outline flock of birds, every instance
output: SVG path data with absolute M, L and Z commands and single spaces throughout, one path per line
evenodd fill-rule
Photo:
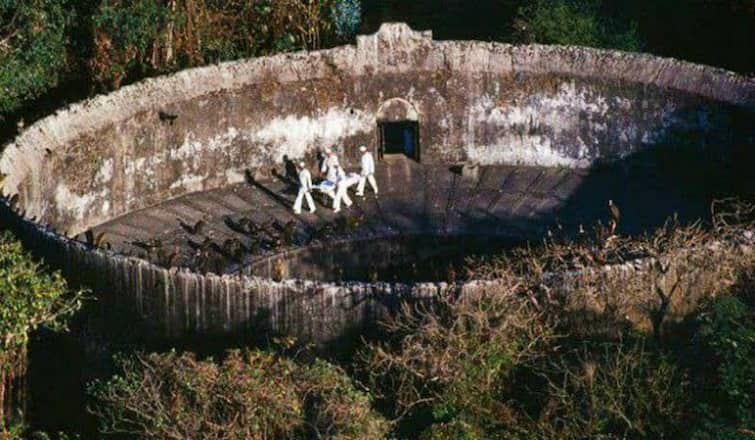
M 202 219 L 190 222 L 180 218 L 176 219 L 182 235 L 178 240 L 165 241 L 159 238 L 126 241 L 127 248 L 119 250 L 121 254 L 141 258 L 163 267 L 172 268 L 185 267 L 204 272 L 223 273 L 232 267 L 242 264 L 248 256 L 264 254 L 281 248 L 307 244 L 319 240 L 326 240 L 337 235 L 354 231 L 362 222 L 364 214 L 358 214 L 348 217 L 344 216 L 315 228 L 298 227 L 295 220 L 284 222 L 274 219 L 263 222 L 257 222 L 245 216 L 238 218 L 227 215 L 223 217 L 223 223 L 233 234 L 228 238 L 214 238 L 218 235 L 228 237 L 229 234 L 216 234 L 212 226 Z M 111 243 L 107 241 L 107 233 L 103 231 L 95 234 L 93 230 L 87 230 L 82 237 L 75 237 L 95 248 L 112 249 Z M 175 243 L 183 241 L 185 246 Z
M 178 245 L 168 245 L 157 237 L 146 241 L 136 240 L 125 243 L 131 245 L 131 249 L 123 249 L 121 253 L 128 256 L 136 256 L 166 268 L 187 267 L 204 272 L 222 273 L 230 266 L 242 264 L 246 257 L 274 251 L 279 248 L 307 244 L 313 241 L 324 241 L 332 237 L 353 231 L 361 225 L 364 218 L 362 213 L 357 215 L 337 217 L 334 222 L 327 222 L 316 228 L 299 228 L 294 220 L 283 223 L 275 219 L 260 223 L 243 216 L 237 219 L 227 215 L 223 217 L 223 224 L 237 235 L 220 241 L 215 240 L 206 221 L 201 219 L 191 223 L 179 218 L 178 223 L 185 236 L 186 243 L 191 251 L 182 255 L 182 247 Z M 609 221 L 605 226 L 599 219 L 595 228 L 595 237 L 599 243 L 606 243 L 614 236 L 621 217 L 620 208 L 612 200 L 608 200 Z M 96 233 L 92 230 L 87 230 L 82 237 L 74 237 L 95 248 L 113 249 L 107 238 L 107 233 L 103 231 Z M 12 210 L 18 211 L 19 194 L 15 194 L 5 199 Z M 564 231 L 557 217 L 556 222 L 556 234 L 549 228 L 546 233 L 548 239 L 554 240 L 557 234 Z M 583 225 L 579 224 L 577 234 L 577 241 L 587 240 L 588 234 Z M 449 280 L 457 278 L 450 267 L 447 271 Z M 0 174 L 0 189 L 6 176 Z M 21 217 L 26 213 L 20 212 Z

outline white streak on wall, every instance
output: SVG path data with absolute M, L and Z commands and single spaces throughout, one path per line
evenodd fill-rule
M 58 211 L 64 215 L 70 215 L 78 221 L 83 220 L 85 215 L 90 208 L 91 204 L 101 195 L 94 193 L 80 195 L 73 193 L 64 183 L 58 183 L 55 194 L 55 201 Z
M 172 190 L 180 188 L 188 192 L 192 192 L 199 191 L 203 190 L 203 183 L 205 176 L 193 174 L 183 174 L 180 179 L 174 182 L 170 185 L 170 189 Z
M 301 117 L 291 116 L 271 120 L 266 126 L 255 133 L 250 133 L 250 138 L 269 144 L 274 147 L 273 158 L 274 162 L 281 162 L 284 154 L 293 159 L 303 157 L 312 147 L 324 147 L 337 143 L 342 138 L 372 131 L 375 123 L 374 116 L 355 109 L 353 114 L 343 109 L 332 108 L 316 117 L 305 116 Z
M 500 137 L 497 143 L 492 145 L 474 146 L 467 149 L 468 160 L 484 165 L 492 165 L 504 163 L 509 164 L 554 167 L 559 166 L 581 168 L 587 167 L 591 164 L 589 159 L 576 159 L 560 154 L 558 150 L 552 147 L 550 139 L 542 136 L 527 136 L 521 137 L 515 136 Z
M 548 166 L 587 167 L 597 156 L 593 157 L 590 152 L 592 147 L 598 147 L 600 136 L 608 130 L 605 120 L 610 108 L 608 99 L 585 88 L 578 88 L 574 82 L 562 82 L 556 93 L 540 93 L 530 96 L 525 102 L 510 106 L 498 107 L 492 96 L 484 95 L 477 98 L 470 108 L 470 119 L 476 130 L 483 130 L 492 135 L 484 137 L 492 140 L 485 145 L 477 145 L 474 133 L 470 133 L 465 149 L 469 159 L 484 164 L 508 163 L 526 165 Z M 571 140 L 571 144 L 553 144 L 564 131 L 577 134 L 565 137 Z M 587 124 L 589 128 L 588 137 L 582 138 L 579 134 L 581 124 Z

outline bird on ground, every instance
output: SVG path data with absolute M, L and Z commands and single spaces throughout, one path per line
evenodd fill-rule
M 377 267 L 373 265 L 368 271 L 368 280 L 372 283 L 376 283 L 379 279 L 379 272 Z
M 9 203 L 9 205 L 12 210 L 15 210 L 17 206 L 19 199 L 19 194 L 15 194 L 10 198 Z
M 179 254 L 179 250 L 176 245 L 171 252 L 169 252 L 163 248 L 158 249 L 157 254 L 158 260 L 158 264 L 164 267 L 168 268 L 175 267 L 178 260 Z
M 220 253 L 224 255 L 227 258 L 232 260 L 236 262 L 240 262 L 245 254 L 248 250 L 241 241 L 235 238 L 230 238 L 225 240 L 220 248 Z
M 282 233 L 282 237 L 283 241 L 286 245 L 291 246 L 295 244 L 296 240 L 296 225 L 294 221 L 288 221 L 283 227 Z
M 610 227 L 605 226 L 599 218 L 594 228 L 594 235 L 597 242 L 601 247 L 607 244 L 608 240 L 611 236 Z
M 612 235 L 614 234 L 619 221 L 621 215 L 619 207 L 609 199 L 608 204 L 609 213 L 611 218 L 609 224 L 610 231 Z
M 241 220 L 237 222 L 229 215 L 223 216 L 223 221 L 226 226 L 233 231 L 239 233 L 246 234 L 247 232 L 246 228 L 241 224 Z
M 196 222 L 192 225 L 187 223 L 179 218 L 179 225 L 188 233 L 192 235 L 198 235 L 203 233 L 207 224 L 201 219 Z
M 584 228 L 583 224 L 580 223 L 578 226 L 577 237 L 577 243 L 583 245 L 587 243 L 588 236 L 587 233 Z
M 162 110 L 158 112 L 159 119 L 163 122 L 167 122 L 170 124 L 168 125 L 173 125 L 174 121 L 177 119 L 178 115 L 173 113 L 171 113 L 167 112 Z
M 272 263 L 271 277 L 274 281 L 278 282 L 283 280 L 284 274 L 284 265 L 281 259 L 277 259 Z
M 357 229 L 362 223 L 364 219 L 364 214 L 362 213 L 358 213 L 348 217 L 347 222 L 347 227 L 351 230 Z
M 138 240 L 134 240 L 130 243 L 135 246 L 143 249 L 149 251 L 162 247 L 162 241 L 158 239 L 153 239 L 146 242 Z
M 446 272 L 446 283 L 451 284 L 455 283 L 456 279 L 456 270 L 453 264 L 449 262 Z
M 106 232 L 102 231 L 95 235 L 94 230 L 90 229 L 85 232 L 85 237 L 87 244 L 99 249 L 103 243 L 105 235 L 106 237 Z

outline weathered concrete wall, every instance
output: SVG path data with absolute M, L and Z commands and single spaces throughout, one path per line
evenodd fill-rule
M 155 339 L 189 337 L 193 335 L 243 333 L 255 335 L 290 334 L 305 340 L 326 343 L 339 340 L 344 334 L 359 333 L 394 310 L 405 300 L 430 300 L 442 295 L 478 294 L 497 291 L 498 281 L 473 281 L 461 283 L 430 282 L 413 284 L 349 282 L 344 283 L 292 280 L 279 282 L 255 277 L 204 275 L 156 266 L 139 259 L 113 255 L 71 240 L 62 241 L 58 235 L 23 220 L 12 214 L 5 203 L 0 202 L 0 219 L 21 233 L 26 245 L 43 253 L 47 262 L 62 269 L 72 282 L 90 286 L 97 292 L 107 321 L 117 322 L 125 316 L 132 334 Z M 631 261 L 621 265 L 564 274 L 544 275 L 542 296 L 535 299 L 547 312 L 573 316 L 575 326 L 586 332 L 614 331 L 624 326 L 650 332 L 658 325 L 666 326 L 681 320 L 695 309 L 700 299 L 727 287 L 720 285 L 716 264 L 721 247 L 710 246 L 695 251 L 696 271 L 680 270 L 674 264 L 690 259 L 671 255 L 663 262 L 669 269 L 662 276 L 655 268 L 655 261 L 650 259 Z M 656 286 L 669 293 L 678 275 L 681 293 L 670 297 L 661 321 L 655 322 L 664 300 L 657 295 Z M 733 249 L 746 258 L 752 259 L 755 242 L 751 236 Z M 636 285 L 637 295 L 624 296 L 614 295 L 610 285 Z
M 434 295 L 449 289 L 488 288 L 478 283 L 450 287 L 444 284 L 387 285 L 274 282 L 252 278 L 204 276 L 158 268 L 143 261 L 95 251 L 38 225 L 49 224 L 72 235 L 122 214 L 175 196 L 241 181 L 246 170 L 281 162 L 284 157 L 313 159 L 316 149 L 336 144 L 348 163 L 354 164 L 356 144 L 377 142 L 376 124 L 379 119 L 416 118 L 419 122 L 423 160 L 447 163 L 466 161 L 586 167 L 598 161 L 618 159 L 642 150 L 677 144 L 691 148 L 714 146 L 722 151 L 734 144 L 752 145 L 751 123 L 755 101 L 755 82 L 724 71 L 651 56 L 571 47 L 523 46 L 476 42 L 437 42 L 402 25 L 390 24 L 374 35 L 360 37 L 356 46 L 241 61 L 185 71 L 171 76 L 149 80 L 68 108 L 33 125 L 6 148 L 0 160 L 4 195 L 18 195 L 16 210 L 0 200 L 0 221 L 18 231 L 24 242 L 73 279 L 89 284 L 125 309 L 133 308 L 155 335 L 176 336 L 189 333 L 269 328 L 323 341 L 351 326 L 361 326 L 402 298 Z M 161 112 L 178 115 L 173 123 L 160 116 Z M 394 97 L 412 105 L 402 107 Z
M 711 144 L 723 149 L 732 144 L 738 132 L 733 114 L 752 107 L 755 97 L 754 81 L 716 69 L 642 55 L 568 47 L 524 46 L 474 42 L 437 42 L 400 24 L 386 25 L 376 35 L 360 37 L 356 46 L 228 63 L 182 72 L 172 76 L 150 80 L 69 108 L 32 126 L 7 148 L 0 162 L 0 172 L 6 173 L 5 194 L 18 194 L 26 214 L 74 234 L 119 215 L 178 195 L 241 181 L 245 169 L 268 166 L 285 158 L 312 157 L 316 149 L 335 144 L 351 162 L 359 143 L 375 144 L 377 119 L 395 117 L 396 109 L 383 104 L 397 97 L 412 105 L 412 111 L 397 114 L 419 119 L 423 160 L 446 162 L 518 163 L 585 168 L 597 160 L 612 160 L 680 137 L 693 148 Z M 177 115 L 175 122 L 160 120 L 160 111 Z

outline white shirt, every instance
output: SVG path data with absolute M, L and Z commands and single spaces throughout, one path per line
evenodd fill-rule
M 312 190 L 312 183 L 311 174 L 309 170 L 305 168 L 300 171 L 298 176 L 301 188 L 307 191 Z
M 324 159 L 322 164 L 321 171 L 322 172 L 326 173 L 326 180 L 333 182 L 336 182 L 337 178 L 337 169 L 339 166 L 339 162 L 337 157 L 335 154 L 331 154 Z
M 374 174 L 375 170 L 375 166 L 373 157 L 370 152 L 364 152 L 361 157 L 361 172 L 362 176 L 366 176 L 372 174 Z

